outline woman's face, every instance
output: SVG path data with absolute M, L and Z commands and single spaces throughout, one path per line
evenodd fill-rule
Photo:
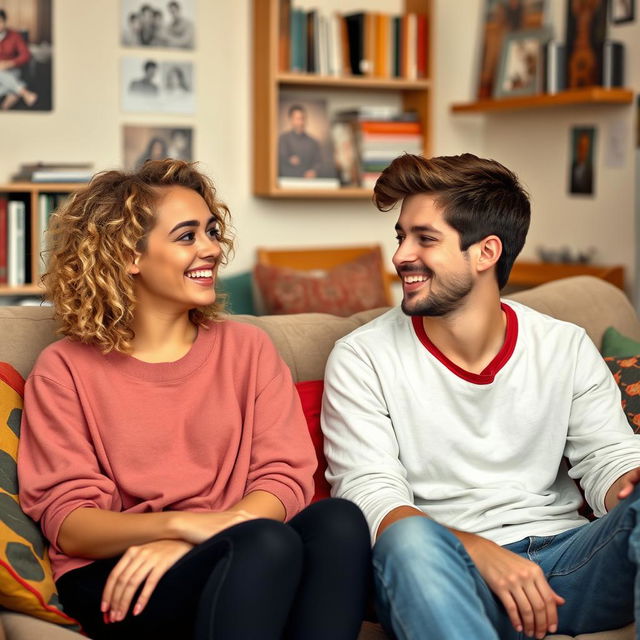
M 182 313 L 194 308 L 209 305 L 215 301 L 216 295 L 214 287 L 219 263 L 222 253 L 219 241 L 217 221 L 202 197 L 194 190 L 179 186 L 164 187 L 156 209 L 155 225 L 146 238 L 146 247 L 129 270 L 135 277 L 135 292 L 138 305 L 154 306 L 159 312 Z
M 154 160 L 160 160 L 166 158 L 166 151 L 162 141 L 157 140 L 152 143 L 149 155 L 149 159 Z

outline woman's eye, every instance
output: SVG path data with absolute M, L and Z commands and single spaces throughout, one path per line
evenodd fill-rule
M 404 237 L 402 236 L 397 235 L 396 238 L 397 243 L 399 244 L 403 241 Z
M 210 237 L 220 239 L 221 237 L 220 229 L 216 226 L 215 226 L 208 228 L 208 233 Z
M 177 241 L 190 241 L 194 240 L 195 236 L 194 232 L 187 232 L 179 237 Z

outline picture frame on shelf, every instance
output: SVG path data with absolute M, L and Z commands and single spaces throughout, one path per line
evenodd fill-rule
M 481 19 L 480 48 L 476 59 L 480 60 L 477 76 L 477 88 L 476 93 L 479 100 L 493 98 L 495 84 L 500 63 L 503 45 L 508 34 L 517 31 L 543 28 L 547 9 L 546 0 L 484 0 Z
M 621 24 L 635 21 L 635 8 L 636 0 L 611 0 L 611 22 L 614 24 Z
M 340 186 L 335 165 L 326 100 L 307 97 L 303 94 L 282 92 L 279 98 L 278 121 L 278 147 L 277 151 L 278 185 L 286 189 L 307 189 L 311 188 L 334 189 Z
M 543 59 L 544 47 L 552 39 L 552 31 L 545 27 L 539 29 L 523 30 L 510 33 L 506 36 L 501 53 L 500 61 L 493 94 L 494 98 L 535 95 L 541 93 L 543 88 Z

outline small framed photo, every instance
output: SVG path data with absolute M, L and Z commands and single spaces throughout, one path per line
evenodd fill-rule
M 195 44 L 195 0 L 121 0 L 121 29 L 120 40 L 122 45 L 126 47 L 149 47 L 194 50 Z
M 579 126 L 572 128 L 571 132 L 570 141 L 571 147 L 570 152 L 571 162 L 570 171 L 569 192 L 572 194 L 585 195 L 593 195 L 595 184 L 595 158 L 596 128 L 592 126 Z
M 148 160 L 160 160 L 168 157 L 186 161 L 193 161 L 193 129 L 189 127 L 170 127 L 135 125 L 124 125 L 123 130 L 124 158 L 124 165 L 127 170 L 138 169 Z
M 533 95 L 542 92 L 542 59 L 543 47 L 551 38 L 551 31 L 545 27 L 541 29 L 525 30 L 511 33 L 506 36 L 502 49 L 498 73 L 494 89 L 494 98 Z
M 615 24 L 620 24 L 635 21 L 635 4 L 636 0 L 611 0 L 611 21 Z

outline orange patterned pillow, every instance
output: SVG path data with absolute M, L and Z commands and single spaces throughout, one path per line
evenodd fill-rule
M 339 316 L 349 316 L 360 311 L 387 306 L 382 271 L 381 259 L 376 251 L 359 257 L 351 262 L 339 265 L 327 271 L 300 271 L 287 268 L 257 264 L 254 269 L 254 277 L 263 300 L 265 314 L 288 314 L 312 312 L 328 313 Z
M 63 612 L 59 602 L 49 560 L 46 541 L 37 525 L 21 511 L 18 500 L 18 483 L 16 463 L 21 421 L 24 381 L 18 372 L 7 363 L 0 363 L 0 606 L 45 620 L 79 630 L 79 624 Z

